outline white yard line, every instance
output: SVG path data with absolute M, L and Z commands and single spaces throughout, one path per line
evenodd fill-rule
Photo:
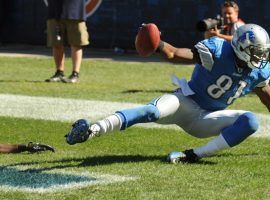
M 38 97 L 18 95 L 4 94 L 0 94 L 0 116 L 4 116 L 35 119 L 48 120 L 68 122 L 73 122 L 78 119 L 82 118 L 86 118 L 95 121 L 124 108 L 130 108 L 135 107 L 141 104 L 127 103 L 116 102 L 100 101 L 88 100 L 66 99 L 62 98 L 42 97 Z M 253 137 L 270 137 L 270 116 L 263 114 L 257 114 L 260 120 L 261 125 L 259 131 Z M 140 124 L 139 126 L 155 128 L 180 129 L 178 127 L 173 125 L 169 126 L 160 125 L 153 123 L 148 124 Z

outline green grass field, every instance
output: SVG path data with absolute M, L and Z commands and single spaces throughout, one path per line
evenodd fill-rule
M 0 158 L 1 167 L 0 186 L 0 199 L 270 199 L 269 147 L 270 143 L 269 138 L 249 138 L 240 145 L 232 149 L 221 152 L 216 156 L 208 158 L 197 164 L 186 164 L 172 165 L 165 162 L 167 152 L 194 147 L 205 143 L 210 139 L 196 139 L 179 130 L 133 127 L 124 132 L 109 134 L 78 145 L 70 146 L 65 143 L 64 135 L 70 128 L 70 122 L 50 121 L 2 116 L 0 120 L 1 143 L 25 143 L 31 141 L 39 141 L 53 145 L 56 149 L 56 153 L 28 154 L 2 154 Z M 169 76 L 174 73 L 180 77 L 189 77 L 193 68 L 161 63 L 130 63 L 110 61 L 101 61 L 83 60 L 79 84 L 45 83 L 44 80 L 53 73 L 53 59 L 13 58 L 0 57 L 1 68 L 0 81 L 0 94 L 7 94 L 48 97 L 58 97 L 70 99 L 99 100 L 111 102 L 127 102 L 143 104 L 164 93 L 174 90 L 174 86 L 170 83 Z M 259 113 L 267 114 L 268 112 L 253 94 L 238 101 L 230 108 L 246 109 Z M 94 177 L 105 176 L 107 180 L 97 184 L 85 186 L 79 186 L 80 181 L 86 180 L 84 174 Z M 69 75 L 72 61 L 68 60 L 66 66 L 66 75 Z M 74 187 L 65 189 L 65 185 L 70 182 L 74 183 Z M 113 176 L 117 181 L 109 181 Z M 49 189 L 42 193 L 42 189 Z M 56 191 L 54 187 L 59 187 Z

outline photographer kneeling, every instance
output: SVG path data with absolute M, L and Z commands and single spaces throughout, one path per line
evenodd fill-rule
M 234 32 L 241 26 L 245 24 L 239 17 L 238 19 L 239 12 L 239 8 L 237 4 L 233 1 L 226 1 L 222 4 L 221 9 L 222 18 L 224 19 L 224 27 L 221 28 L 223 29 L 218 29 L 218 27 L 216 25 L 215 28 L 210 29 L 205 32 L 204 35 L 205 38 L 209 38 L 213 36 L 218 36 L 216 37 L 222 38 L 230 42 L 232 39 Z

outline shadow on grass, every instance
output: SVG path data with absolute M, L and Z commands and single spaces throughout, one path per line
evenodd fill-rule
M 81 162 L 78 166 L 80 166 L 84 167 L 89 166 L 104 165 L 116 163 L 124 163 L 139 162 L 154 161 L 158 160 L 162 163 L 168 163 L 166 159 L 166 156 L 150 156 L 132 155 L 118 156 L 112 155 L 114 156 L 107 156 L 93 157 L 89 157 Z M 193 164 L 214 164 L 216 163 L 201 160 L 201 161 Z
M 174 91 L 172 90 L 145 90 L 134 89 L 130 90 L 126 90 L 121 92 L 125 94 L 128 93 L 171 93 Z
M 160 160 L 160 161 L 164 160 L 164 156 L 151 156 L 133 155 L 105 155 L 107 156 L 103 156 L 87 157 L 87 158 L 82 160 L 82 162 L 77 166 L 83 167 L 90 166 L 105 165 L 117 163 L 131 163 L 143 162 Z
M 258 153 L 256 153 L 252 152 L 254 153 L 226 153 L 215 155 L 215 157 L 252 157 L 262 155 Z M 269 156 L 270 156 L 270 153 L 266 153 L 268 152 L 264 153 L 265 154 Z
M 72 158 L 56 160 L 52 161 L 30 162 L 21 163 L 17 163 L 5 166 L 6 167 L 26 166 L 29 165 L 39 165 L 43 163 L 50 164 L 48 165 L 53 164 L 54 166 L 45 167 L 37 169 L 31 166 L 33 168 L 24 169 L 20 171 L 29 172 L 39 172 L 60 169 L 79 167 L 87 167 L 91 166 L 108 165 L 118 163 L 137 163 L 141 162 L 158 161 L 163 164 L 169 164 L 166 160 L 166 156 L 153 156 L 131 155 L 107 155 L 105 156 L 98 156 L 82 158 Z M 217 163 L 209 161 L 201 160 L 199 162 L 191 164 L 194 165 L 213 165 L 217 164 Z

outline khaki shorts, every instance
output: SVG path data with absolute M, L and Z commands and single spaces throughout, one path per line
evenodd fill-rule
M 61 46 L 67 44 L 71 45 L 72 46 L 85 46 L 89 44 L 89 35 L 87 29 L 86 23 L 84 21 L 76 20 L 60 20 L 50 19 L 48 20 L 47 21 L 47 46 L 51 47 L 54 46 Z

